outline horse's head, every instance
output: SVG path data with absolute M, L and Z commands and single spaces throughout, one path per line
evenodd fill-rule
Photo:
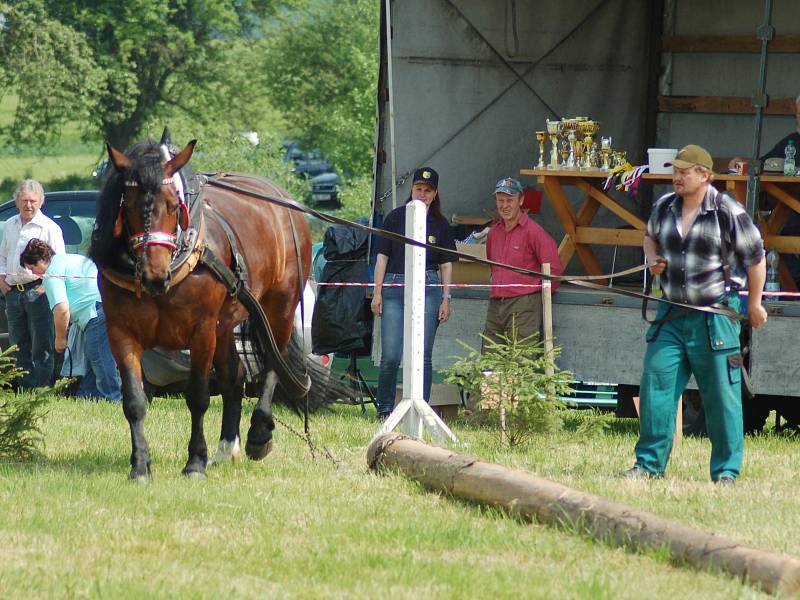
M 155 143 L 145 143 L 143 151 L 133 152 L 129 156 L 108 145 L 109 160 L 123 179 L 124 184 L 113 234 L 117 237 L 125 236 L 129 250 L 136 260 L 136 273 L 146 291 L 153 295 L 167 292 L 170 286 L 170 266 L 176 250 L 179 224 L 185 230 L 188 226 L 188 213 L 184 199 L 178 196 L 173 177 L 189 160 L 197 140 L 191 140 L 184 149 L 173 158 L 164 155 Z

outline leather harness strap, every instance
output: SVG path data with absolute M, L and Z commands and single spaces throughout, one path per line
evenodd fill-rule
M 238 250 L 238 245 L 230 227 L 218 211 L 211 209 L 209 215 L 220 224 L 228 239 L 236 265 L 234 270 L 229 267 L 206 246 L 203 250 L 200 262 L 219 278 L 228 289 L 230 295 L 235 297 L 243 305 L 257 325 L 256 330 L 261 349 L 268 355 L 282 385 L 291 397 L 300 398 L 307 396 L 312 382 L 306 373 L 304 381 L 298 378 L 286 362 L 278 347 L 268 319 L 259 301 L 252 293 L 246 284 L 247 276 L 246 265 Z

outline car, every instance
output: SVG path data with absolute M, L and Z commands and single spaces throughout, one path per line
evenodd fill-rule
M 46 193 L 42 211 L 62 228 L 67 252 L 87 255 L 91 241 L 91 235 L 94 225 L 99 192 L 92 190 L 77 191 L 55 191 Z M 188 377 L 188 352 L 173 352 L 159 349 L 145 351 L 142 361 L 148 395 L 181 391 Z M 315 355 L 311 350 L 311 326 L 315 297 L 315 288 L 307 281 L 304 292 L 302 309 L 299 303 L 295 315 L 295 329 L 303 344 L 307 356 L 325 369 L 330 369 L 331 357 Z M 8 348 L 8 329 L 5 311 L 5 299 L 0 295 L 0 348 Z M 2 237 L 4 222 L 18 213 L 15 201 L 11 200 L 0 205 L 0 241 Z M 105 307 L 110 311 L 114 307 Z
M 337 209 L 341 207 L 341 203 L 338 196 L 339 175 L 333 171 L 315 176 L 311 179 L 310 200 L 311 204 L 319 208 Z

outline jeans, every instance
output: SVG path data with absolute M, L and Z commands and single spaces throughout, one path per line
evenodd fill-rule
M 97 302 L 97 317 L 91 319 L 84 330 L 85 342 L 84 350 L 87 364 L 87 371 L 81 382 L 76 395 L 80 397 L 103 398 L 109 401 L 121 401 L 121 382 L 117 367 L 111 352 L 102 304 Z
M 383 306 L 381 318 L 381 360 L 378 381 L 377 401 L 379 414 L 389 414 L 393 409 L 395 400 L 398 370 L 403 353 L 404 313 L 404 287 L 383 287 Z M 439 323 L 438 316 L 439 308 L 442 301 L 442 289 L 438 287 L 426 287 L 425 293 L 423 381 L 423 396 L 426 402 L 430 400 L 432 373 L 432 354 L 436 332 Z M 383 284 L 404 283 L 404 274 L 386 274 Z M 437 271 L 426 271 L 425 278 L 426 286 L 440 283 Z
M 21 292 L 14 286 L 5 296 L 9 338 L 9 345 L 17 345 L 16 366 L 27 372 L 20 380 L 20 387 L 27 389 L 52 385 L 55 363 L 54 342 L 54 329 L 53 316 L 45 293 L 38 294 L 35 287 Z

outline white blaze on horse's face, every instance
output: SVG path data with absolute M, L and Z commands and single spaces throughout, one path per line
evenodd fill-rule
M 136 271 L 146 289 L 153 294 L 165 293 L 169 289 L 171 276 L 170 266 L 177 247 L 178 225 L 187 226 L 188 213 L 178 197 L 173 177 L 190 159 L 195 143 L 193 139 L 173 160 L 163 161 L 157 152 L 150 163 L 140 161 L 135 164 L 124 154 L 108 145 L 110 161 L 124 177 L 124 190 L 120 202 L 118 222 L 119 236 L 124 230 L 129 248 L 136 260 Z

